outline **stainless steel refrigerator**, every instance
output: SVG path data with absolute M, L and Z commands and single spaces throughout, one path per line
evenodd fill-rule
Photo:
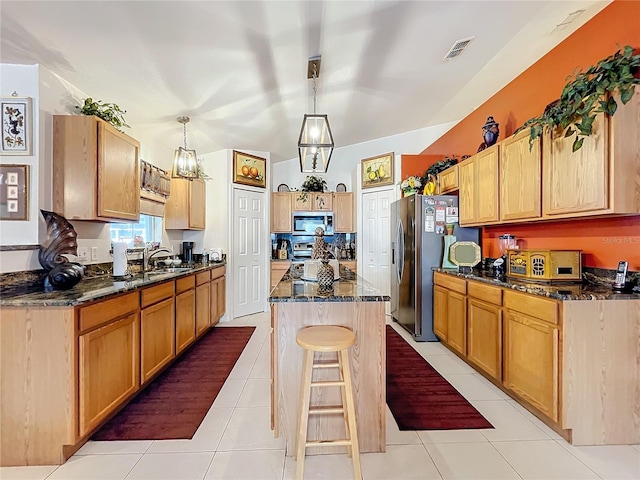
M 416 341 L 438 341 L 433 331 L 433 274 L 432 267 L 442 267 L 445 239 L 447 224 L 454 224 L 453 234 L 457 241 L 473 241 L 480 244 L 480 228 L 462 228 L 458 226 L 458 196 L 433 196 L 413 195 L 394 202 L 391 209 L 392 241 L 391 298 L 391 314 L 394 320 L 411 333 Z

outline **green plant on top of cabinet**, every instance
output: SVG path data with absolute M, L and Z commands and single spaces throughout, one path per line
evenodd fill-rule
M 271 215 L 271 232 L 278 233 L 292 233 L 292 208 L 293 198 L 294 198 L 290 192 L 272 192 Z
M 541 217 L 541 156 L 540 139 L 536 138 L 531 144 L 528 130 L 524 130 L 499 142 L 500 156 L 500 178 L 499 182 L 500 188 L 500 221 L 510 221 L 537 218 Z
M 87 220 L 108 222 L 125 220 L 134 221 L 139 220 L 140 202 L 139 153 L 139 142 L 131 137 L 121 132 L 105 121 L 95 116 L 53 115 L 53 211 L 70 220 Z
M 201 179 L 195 179 L 191 180 L 175 178 L 171 180 L 170 194 L 165 206 L 165 229 L 171 229 L 194 230 L 204 230 L 206 222 L 206 190 L 205 181 Z

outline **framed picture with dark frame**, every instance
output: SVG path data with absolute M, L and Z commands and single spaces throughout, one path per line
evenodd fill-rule
M 266 188 L 266 159 L 234 150 L 233 153 L 234 177 L 234 183 L 265 188 Z
M 31 106 L 31 98 L 11 97 L 2 97 L 0 102 L 2 129 L 2 140 L 0 143 L 0 155 L 6 156 L 23 155 L 31 155 L 33 128 L 33 122 Z
M 18 165 L 2 164 L 0 167 L 0 220 L 29 220 L 29 165 Z
M 361 183 L 362 189 L 389 185 L 393 185 L 393 167 L 394 153 L 390 152 L 382 155 L 366 158 L 361 161 L 362 169 L 362 179 Z

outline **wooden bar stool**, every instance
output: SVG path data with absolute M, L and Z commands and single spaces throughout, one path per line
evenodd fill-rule
M 296 480 L 302 480 L 303 476 L 306 447 L 347 446 L 348 455 L 352 457 L 354 469 L 354 476 L 357 480 L 362 478 L 358 442 L 349 357 L 349 348 L 357 341 L 354 332 L 346 327 L 336 326 L 312 326 L 301 329 L 297 334 L 296 339 L 297 344 L 305 350 L 298 423 Z M 346 439 L 326 440 L 316 440 L 308 441 L 307 436 L 309 415 L 330 414 L 342 413 L 345 421 Z M 328 387 L 338 385 L 341 389 L 342 405 L 338 407 L 314 407 L 310 409 L 311 388 Z M 339 381 L 312 381 L 313 370 L 323 368 L 337 368 L 339 373 Z M 327 363 L 314 363 L 314 352 L 338 352 L 337 362 Z

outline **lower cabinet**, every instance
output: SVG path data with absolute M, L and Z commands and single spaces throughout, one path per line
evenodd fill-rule
M 466 357 L 467 329 L 466 286 L 466 280 L 449 275 L 436 272 L 434 275 L 434 333 L 451 348 Z
M 291 265 L 291 261 L 271 261 L 270 286 L 272 290 L 280 281 Z
M 79 367 L 78 371 L 79 389 L 79 432 L 80 438 L 88 433 L 138 389 L 140 382 L 139 359 L 139 316 L 137 311 L 113 322 L 78 337 L 79 353 Z
M 466 355 L 467 337 L 467 320 L 466 297 L 462 294 L 449 290 L 447 304 L 447 341 L 452 348 L 463 356 Z
M 149 292 L 151 296 L 156 297 L 160 295 L 160 291 L 171 292 L 171 296 L 144 308 L 144 299 L 141 314 L 141 325 L 140 329 L 141 341 L 141 381 L 143 385 L 151 379 L 166 365 L 175 357 L 175 312 L 174 281 L 155 287 L 151 287 L 142 291 L 143 300 L 146 293 L 157 288 L 157 292 Z
M 211 312 L 210 323 L 212 326 L 217 324 L 224 313 L 226 308 L 226 281 L 225 279 L 226 267 L 222 267 L 217 269 L 212 270 L 211 291 L 210 306 Z
M 467 357 L 470 362 L 497 381 L 502 381 L 502 349 L 503 345 L 502 292 L 500 288 L 480 284 L 476 282 L 468 282 L 467 315 L 468 328 L 467 333 Z
M 211 305 L 210 301 L 211 295 L 210 289 L 211 291 L 210 270 L 196 275 L 196 336 L 200 336 L 210 327 Z
M 196 302 L 195 275 L 176 280 L 175 315 L 175 337 L 175 343 L 176 355 L 181 352 L 195 340 L 196 336 Z
M 448 337 L 448 323 L 447 314 L 448 310 L 447 306 L 448 290 L 438 285 L 434 285 L 434 307 L 433 322 L 434 332 L 442 341 L 446 342 Z

